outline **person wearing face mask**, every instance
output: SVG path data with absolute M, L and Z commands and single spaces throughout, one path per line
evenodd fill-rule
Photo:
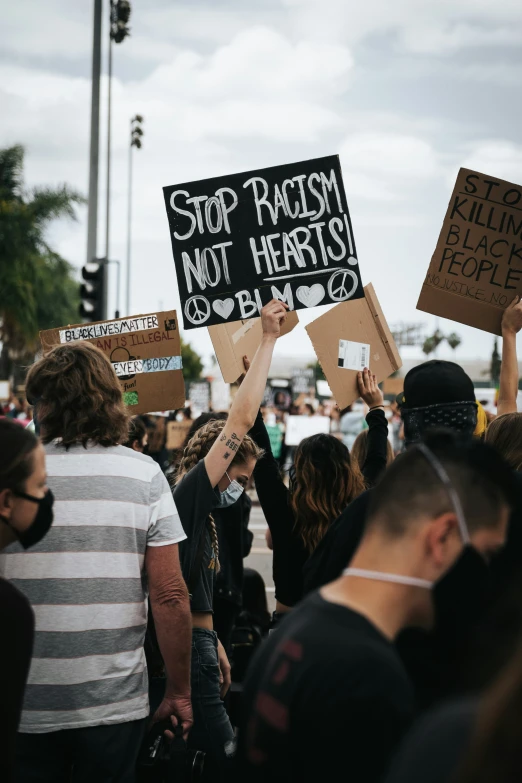
M 0 419 L 0 550 L 17 540 L 23 548 L 27 549 L 42 540 L 51 526 L 53 519 L 53 496 L 47 485 L 45 452 L 35 435 L 8 419 Z M 0 780 L 10 783 L 13 775 L 15 740 L 21 713 L 23 697 L 32 652 L 34 629 L 34 616 L 27 599 L 14 585 L 0 578 L 0 634 L 3 641 L 0 661 Z
M 196 432 L 185 448 L 178 469 L 174 497 L 188 539 L 181 548 L 181 562 L 191 601 L 193 633 L 192 638 L 192 703 L 194 715 L 194 726 L 188 741 L 193 747 L 207 752 L 216 779 L 222 779 L 228 774 L 235 750 L 234 733 L 222 700 L 230 684 L 230 667 L 225 651 L 214 630 L 213 623 L 213 603 L 216 575 L 219 569 L 219 548 L 216 528 L 212 512 L 233 505 L 242 494 L 262 452 L 247 434 L 253 423 L 262 400 L 274 347 L 288 307 L 278 300 L 273 300 L 261 310 L 262 339 L 246 378 L 236 394 L 226 421 L 210 421 Z
M 310 596 L 292 612 L 268 640 L 253 663 L 245 687 L 239 736 L 238 761 L 242 780 L 259 782 L 335 780 L 340 769 L 345 769 L 351 780 L 375 783 L 384 775 L 392 754 L 414 714 L 414 691 L 393 644 L 400 631 L 411 626 L 429 628 L 435 623 L 432 590 L 469 546 L 486 556 L 500 548 L 505 542 L 513 487 L 503 459 L 482 443 L 464 444 L 453 433 L 439 433 L 397 458 L 373 491 L 364 535 L 354 558 L 339 578 Z

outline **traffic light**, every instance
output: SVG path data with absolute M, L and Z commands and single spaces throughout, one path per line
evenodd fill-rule
M 80 315 L 83 319 L 93 322 L 104 320 L 105 316 L 105 292 L 104 288 L 106 279 L 105 274 L 105 259 L 97 259 L 96 261 L 85 265 L 82 269 L 82 277 L 85 282 L 81 284 L 80 288 L 81 304 L 79 309 Z

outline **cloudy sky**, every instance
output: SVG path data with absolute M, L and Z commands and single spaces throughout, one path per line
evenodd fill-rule
M 373 282 L 389 322 L 420 321 L 433 331 L 435 319 L 414 309 L 459 166 L 465 166 L 522 184 L 522 111 L 518 94 L 522 56 L 522 3 L 518 0 L 380 0 L 262 0 L 133 0 L 132 36 L 114 50 L 111 257 L 125 259 L 129 120 L 136 112 L 145 115 L 144 148 L 135 155 L 132 312 L 180 307 L 161 186 L 331 154 L 340 153 L 363 282 Z M 0 30 L 0 145 L 22 142 L 27 148 L 26 169 L 27 185 L 68 183 L 87 194 L 93 2 L 20 0 L 3 6 Z M 80 211 L 78 224 L 56 224 L 50 237 L 58 250 L 79 268 L 86 260 L 86 210 Z M 448 332 L 454 329 L 464 338 L 458 356 L 468 358 L 490 355 L 492 336 L 441 319 L 439 326 Z M 279 354 L 312 356 L 312 347 L 303 328 L 281 340 Z M 213 350 L 205 328 L 186 334 L 195 348 L 208 357 Z M 99 251 L 104 248 L 104 164 L 101 169 Z M 106 83 L 102 82 L 102 160 L 105 156 Z M 318 308 L 299 315 L 304 323 L 322 314 Z

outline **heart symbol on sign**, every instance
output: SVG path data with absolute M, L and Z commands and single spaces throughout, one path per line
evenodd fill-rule
M 234 300 L 231 298 L 223 300 L 217 299 L 212 303 L 213 310 L 224 319 L 228 318 L 234 308 Z
M 311 307 L 315 306 L 321 302 L 325 295 L 325 290 L 321 284 L 317 283 L 310 287 L 306 286 L 299 286 L 296 291 L 296 296 L 299 301 L 307 307 Z

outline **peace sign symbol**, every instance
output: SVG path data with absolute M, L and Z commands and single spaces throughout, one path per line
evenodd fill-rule
M 358 279 L 355 273 L 351 270 L 341 270 L 334 273 L 330 278 L 328 284 L 328 292 L 331 299 L 339 302 L 350 298 L 356 290 L 358 283 Z M 352 288 L 348 291 L 347 282 L 347 278 L 351 278 L 353 282 Z
M 208 318 L 210 314 L 210 305 L 207 299 L 200 295 L 196 295 L 189 298 L 186 302 L 184 312 L 187 319 L 193 324 L 199 325 L 205 322 Z

